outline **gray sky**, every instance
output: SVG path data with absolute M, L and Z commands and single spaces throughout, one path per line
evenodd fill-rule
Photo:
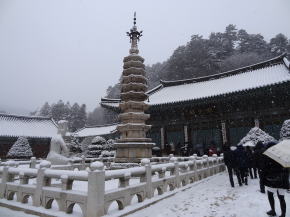
M 95 0 L 0 0 L 0 109 L 10 109 L 14 112 L 27 110 L 31 111 L 41 106 L 46 101 L 51 103 L 61 99 L 65 101 L 84 103 L 88 105 L 88 110 L 92 110 L 98 103 L 109 85 L 116 83 L 122 72 L 122 58 L 128 54 L 129 41 L 125 34 L 132 26 L 133 11 L 137 11 L 137 25 L 144 33 L 139 45 L 140 53 L 145 59 L 146 65 L 166 60 L 172 53 L 174 49 L 190 40 L 190 36 L 194 34 L 200 34 L 206 37 L 212 32 L 223 31 L 228 24 L 236 24 L 238 29 L 243 28 L 250 33 L 260 33 L 268 40 L 280 32 L 290 38 L 290 0 L 160 0 L 114 0 L 99 1 Z

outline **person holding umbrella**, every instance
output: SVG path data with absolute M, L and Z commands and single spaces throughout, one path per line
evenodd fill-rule
M 283 167 L 283 165 L 280 159 L 280 163 L 275 160 L 277 159 L 273 154 L 273 150 L 277 149 L 278 148 L 274 146 L 277 146 L 275 142 L 272 142 L 268 143 L 268 148 L 264 153 L 264 155 L 268 156 L 265 158 L 265 166 L 264 175 L 264 183 L 267 188 L 267 192 L 269 203 L 271 208 L 272 209 L 266 213 L 270 216 L 276 216 L 275 205 L 274 194 L 278 194 L 277 195 L 279 199 L 281 209 L 281 213 L 280 217 L 285 217 L 286 215 L 286 202 L 284 196 L 286 192 L 289 187 L 289 173 L 288 169 Z M 289 157 L 288 155 L 288 159 L 289 161 Z M 290 145 L 288 148 L 289 149 Z

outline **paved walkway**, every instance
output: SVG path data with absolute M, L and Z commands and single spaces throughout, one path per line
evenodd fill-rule
M 154 216 L 159 217 L 231 217 L 263 217 L 268 216 L 264 213 L 269 210 L 269 207 L 266 195 L 259 192 L 258 181 L 257 179 L 249 180 L 249 185 L 240 187 L 236 184 L 237 187 L 231 189 L 228 178 L 227 173 L 222 173 L 194 185 L 189 189 L 185 191 L 177 193 L 175 196 L 168 198 L 140 211 L 130 215 L 130 217 L 150 217 Z M 286 203 L 288 203 L 287 212 L 288 216 L 290 216 L 290 194 L 286 194 Z M 275 198 L 277 202 L 276 205 L 276 209 L 278 216 L 280 213 L 280 208 L 278 202 L 278 198 Z

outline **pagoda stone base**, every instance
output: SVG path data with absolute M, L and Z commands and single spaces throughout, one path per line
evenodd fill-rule
M 117 147 L 115 161 L 117 163 L 140 163 L 141 160 L 145 158 L 151 158 L 152 156 L 152 145 L 153 147 L 154 143 L 149 143 L 139 142 L 141 143 L 135 142 L 133 142 L 128 143 L 115 143 L 116 149 Z

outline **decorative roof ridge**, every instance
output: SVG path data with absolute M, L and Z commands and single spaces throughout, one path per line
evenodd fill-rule
M 108 98 L 104 97 L 106 98 L 101 98 L 101 102 L 106 102 L 115 103 L 113 102 L 118 103 L 122 100 L 113 98 Z
M 6 117 L 16 118 L 23 119 L 31 119 L 46 120 L 50 120 L 54 122 L 54 121 L 51 117 L 37 116 L 30 116 L 20 115 L 12 114 L 0 113 L 0 118 L 1 116 Z
M 212 80 L 230 76 L 238 74 L 252 70 L 255 70 L 263 68 L 267 66 L 270 66 L 274 64 L 284 63 L 283 59 L 288 54 L 284 53 L 282 55 L 275 57 L 271 59 L 267 60 L 257 63 L 243 67 L 235 69 L 220 73 L 212 75 L 199 77 L 195 78 L 179 80 L 172 81 L 168 81 L 160 80 L 160 82 L 164 87 L 175 86 L 185 84 L 195 83 L 200 82 Z
M 164 86 L 161 84 L 158 85 L 150 90 L 147 91 L 146 94 L 150 95 L 156 92 Z

